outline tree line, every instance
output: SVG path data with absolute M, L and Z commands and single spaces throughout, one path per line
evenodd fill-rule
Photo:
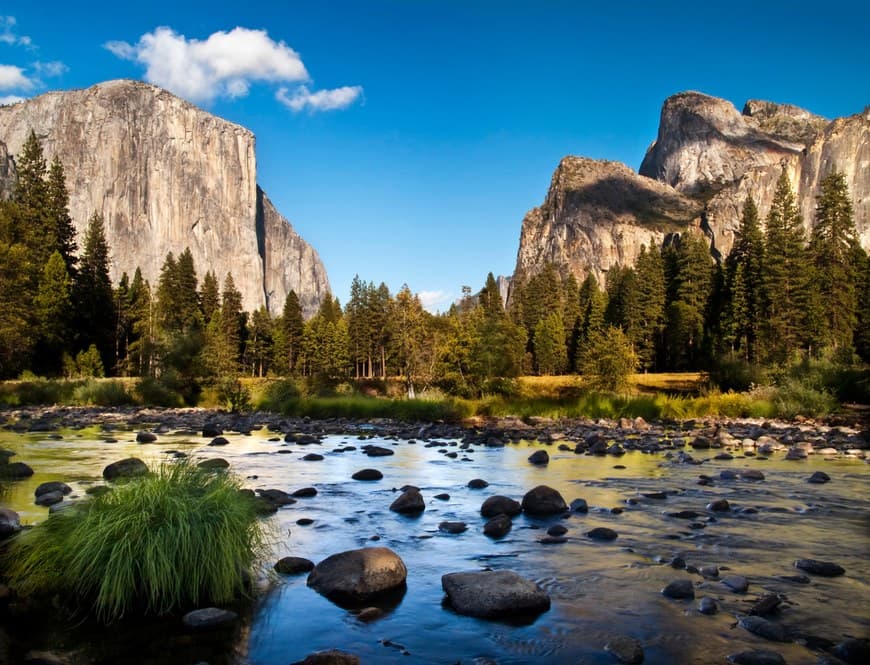
M 602 287 L 591 274 L 581 283 L 549 264 L 533 276 L 515 275 L 507 309 L 491 272 L 478 293 L 465 286 L 462 298 L 444 314 L 430 314 L 406 285 L 393 295 L 387 286 L 354 278 L 346 306 L 330 295 L 306 322 L 296 293 L 291 291 L 277 317 L 263 307 L 246 313 L 231 274 L 219 276 L 208 270 L 200 279 L 189 248 L 166 256 L 156 284 L 149 284 L 138 268 L 113 286 L 109 278 L 110 255 L 100 215 L 92 215 L 79 255 L 63 169 L 56 156 L 49 165 L 33 132 L 18 157 L 18 179 L 11 200 L 0 202 L 0 377 L 9 378 L 28 372 L 46 376 L 112 375 L 157 378 L 193 401 L 201 383 L 228 376 L 303 376 L 321 385 L 401 377 L 408 395 L 431 385 L 453 394 L 470 396 L 499 389 L 501 381 L 523 374 L 608 374 L 601 366 L 648 371 L 702 370 L 728 359 L 759 365 L 784 363 L 797 354 L 819 353 L 825 348 L 870 358 L 870 265 L 858 241 L 850 198 L 842 174 L 833 173 L 822 182 L 813 229 L 808 239 L 786 173 L 779 180 L 771 209 L 762 226 L 754 201 L 747 200 L 732 251 L 723 263 L 713 261 L 706 238 L 689 232 L 662 247 L 643 247 L 635 265 L 611 268 Z

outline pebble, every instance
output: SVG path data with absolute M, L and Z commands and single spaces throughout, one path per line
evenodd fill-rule
M 730 575 L 721 579 L 722 584 L 723 584 L 735 593 L 742 593 L 746 592 L 749 586 L 749 582 L 746 577 L 738 575 Z
M 698 611 L 703 614 L 708 615 L 715 615 L 718 611 L 718 606 L 715 600 L 709 596 L 705 596 L 700 599 L 698 606 Z
M 641 643 L 637 640 L 631 637 L 625 636 L 615 636 L 608 641 L 604 649 L 609 652 L 621 663 L 628 665 L 638 665 L 644 662 L 644 652 Z

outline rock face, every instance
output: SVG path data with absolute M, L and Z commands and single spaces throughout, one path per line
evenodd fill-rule
M 528 277 L 540 271 L 546 263 L 553 263 L 563 274 L 572 273 L 581 281 L 590 272 L 602 283 L 605 272 L 614 265 L 633 265 L 642 244 L 667 244 L 671 234 L 693 231 L 706 233 L 714 256 L 722 258 L 730 252 L 745 200 L 752 195 L 763 219 L 768 213 L 779 174 L 784 166 L 797 197 L 807 230 L 812 222 L 820 181 L 835 170 L 844 172 L 854 206 L 855 218 L 862 245 L 870 250 L 870 106 L 859 114 L 830 121 L 794 106 L 751 100 L 740 113 L 731 102 L 695 92 L 684 92 L 668 98 L 663 105 L 658 135 L 648 150 L 638 173 L 621 163 L 566 156 L 555 170 L 544 204 L 531 210 L 523 221 L 515 275 Z
M 747 101 L 741 113 L 728 101 L 693 92 L 673 95 L 664 103 L 658 135 L 643 160 L 640 173 L 671 185 L 684 194 L 707 200 L 704 219 L 712 237 L 714 251 L 725 256 L 731 249 L 743 204 L 748 196 L 753 196 L 763 220 L 770 207 L 778 177 L 784 166 L 797 196 L 807 231 L 814 219 L 815 201 L 821 180 L 833 171 L 843 171 L 855 209 L 855 220 L 864 248 L 870 246 L 870 106 L 859 114 L 830 121 L 794 106 L 754 100 Z
M 684 231 L 689 225 L 700 226 L 703 206 L 670 186 L 637 174 L 622 163 L 569 156 L 562 159 L 554 174 L 544 204 L 530 211 L 523 220 L 516 267 L 514 275 L 534 276 L 546 263 L 552 263 L 565 273 L 572 272 L 580 282 L 591 272 L 603 286 L 605 273 L 612 267 L 633 264 L 639 253 L 641 245 L 662 244 L 667 234 Z
M 280 312 L 288 290 L 295 289 L 306 314 L 312 315 L 330 286 L 317 254 L 293 229 L 257 185 L 254 135 L 248 130 L 210 114 L 160 88 L 140 82 L 121 80 L 102 83 L 84 90 L 48 93 L 24 102 L 0 108 L 0 196 L 8 192 L 14 167 L 6 153 L 17 155 L 32 128 L 37 133 L 48 161 L 56 154 L 63 162 L 70 196 L 70 211 L 81 241 L 89 218 L 95 210 L 103 215 L 112 258 L 111 277 L 116 282 L 124 271 L 131 275 L 139 265 L 145 278 L 155 285 L 166 254 L 171 250 L 176 256 L 189 246 L 200 278 L 208 270 L 214 271 L 220 283 L 229 272 L 243 297 L 243 306 L 248 312 L 266 304 L 273 313 Z

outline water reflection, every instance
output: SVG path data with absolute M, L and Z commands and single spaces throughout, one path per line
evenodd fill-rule
M 368 623 L 357 618 L 358 608 L 342 608 L 307 587 L 304 576 L 282 577 L 256 606 L 247 638 L 238 645 L 251 665 L 285 665 L 315 650 L 338 648 L 353 652 L 369 663 L 467 663 L 480 656 L 501 663 L 612 663 L 603 646 L 615 632 L 641 640 L 649 663 L 723 663 L 725 654 L 749 648 L 775 648 L 790 664 L 815 663 L 818 656 L 797 643 L 772 645 L 734 626 L 735 620 L 761 593 L 776 592 L 786 598 L 779 620 L 796 633 L 837 641 L 846 635 L 865 636 L 870 632 L 867 555 L 870 512 L 867 465 L 853 460 L 711 459 L 698 466 L 678 464 L 661 456 L 631 452 L 620 458 L 580 456 L 536 443 L 461 451 L 454 441 L 437 445 L 331 436 L 319 445 L 303 446 L 268 440 L 275 435 L 264 431 L 247 436 L 227 434 L 229 446 L 207 447 L 208 439 L 166 435 L 153 444 L 137 445 L 133 432 L 113 432 L 117 443 L 102 442 L 104 433 L 94 429 L 64 433 L 61 442 L 42 435 L 0 433 L 0 447 L 13 450 L 36 471 L 32 478 L 14 483 L 2 500 L 31 524 L 45 518 L 46 509 L 33 505 L 33 491 L 42 481 L 63 480 L 81 497 L 109 462 L 135 454 L 153 465 L 169 458 L 169 451 L 181 451 L 196 458 L 224 457 L 252 489 L 317 487 L 317 496 L 301 499 L 269 518 L 275 526 L 274 560 L 290 554 L 318 561 L 338 551 L 376 544 L 392 548 L 404 559 L 409 571 L 406 593 L 380 619 Z M 525 626 L 460 617 L 442 605 L 441 574 L 484 568 L 512 569 L 537 582 L 552 595 L 552 609 Z M 577 497 L 588 501 L 590 513 L 548 518 L 519 516 L 507 537 L 493 541 L 482 534 L 481 502 L 495 493 L 518 499 L 539 483 L 559 489 L 568 504 Z M 782 578 L 796 574 L 792 560 L 805 557 L 837 561 L 847 569 L 847 576 L 799 584 Z M 716 598 L 721 611 L 712 617 L 699 614 L 695 603 L 669 600 L 658 593 L 669 581 L 683 577 L 696 581 L 696 595 Z M 666 563 L 680 556 L 691 566 L 716 565 L 723 572 L 748 576 L 750 590 L 736 595 L 719 582 L 674 569 Z M 426 511 L 413 519 L 387 510 L 401 485 L 419 486 L 427 502 Z M 763 469 L 766 481 L 718 480 L 721 470 Z M 554 523 L 568 527 L 566 543 L 545 546 L 539 542 Z M 385 478 L 374 482 L 352 481 L 350 475 L 366 466 L 381 469 Z M 611 542 L 592 541 L 583 534 L 598 526 L 614 529 L 619 537 Z M 367 458 L 360 449 L 366 442 L 393 448 L 394 456 Z M 453 536 L 437 530 L 441 521 L 466 521 L 469 530 Z M 527 455 L 539 448 L 547 448 L 551 463 L 543 467 L 529 465 Z M 733 507 L 730 513 L 707 513 L 705 504 L 725 497 Z M 821 468 L 833 478 L 827 485 L 808 485 L 807 476 Z M 467 488 L 468 480 L 480 477 L 491 483 L 485 490 Z M 688 509 L 703 515 L 695 520 L 668 516 Z M 323 461 L 303 461 L 302 457 L 313 450 L 324 455 Z M 697 485 L 701 472 L 714 479 L 712 485 Z M 440 492 L 451 495 L 448 501 L 433 499 Z M 297 525 L 299 518 L 312 520 L 308 526 Z

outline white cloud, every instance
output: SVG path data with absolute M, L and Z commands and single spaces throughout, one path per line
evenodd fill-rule
M 32 45 L 32 39 L 28 36 L 20 36 L 16 34 L 16 28 L 17 22 L 14 16 L 0 16 L 0 43 L 4 43 L 8 45 L 19 45 L 27 47 Z
M 442 306 L 446 305 L 452 301 L 452 296 L 444 290 L 434 290 L 430 291 L 424 290 L 417 294 L 421 303 L 426 310 L 434 313 L 440 310 Z
M 34 87 L 34 82 L 25 76 L 22 68 L 12 65 L 0 65 L 0 90 L 8 90 L 12 89 L 29 90 Z
M 53 77 L 57 77 L 62 75 L 70 69 L 61 61 L 55 61 L 43 62 L 37 61 L 32 64 L 32 68 L 38 76 Z
M 286 88 L 282 87 L 276 92 L 276 99 L 296 113 L 307 108 L 311 111 L 323 111 L 343 109 L 349 106 L 362 95 L 364 89 L 360 86 L 345 86 L 337 88 L 312 92 L 305 85 L 301 85 L 295 90 L 291 92 Z
M 167 27 L 160 27 L 152 32 L 142 35 L 135 45 L 120 41 L 107 42 L 104 47 L 118 57 L 140 63 L 146 67 L 145 79 L 195 102 L 208 102 L 218 97 L 236 98 L 247 95 L 251 84 L 257 81 L 291 83 L 309 81 L 308 73 L 298 53 L 284 43 L 272 40 L 265 30 L 254 30 L 238 27 L 228 32 L 215 32 L 205 40 L 188 39 Z
M 0 96 L 0 105 L 7 105 L 14 104 L 21 101 L 24 101 L 25 98 L 15 95 L 7 95 L 5 96 Z

